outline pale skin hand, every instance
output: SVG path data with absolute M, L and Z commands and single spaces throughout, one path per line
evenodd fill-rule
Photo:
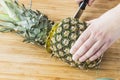
M 108 11 L 98 18 L 88 22 L 90 24 L 87 29 L 86 29 L 78 39 L 73 46 L 70 51 L 71 54 L 73 54 L 73 59 L 74 61 L 78 61 L 79 60 L 81 62 L 85 61 L 86 59 L 90 59 L 88 60 L 93 61 L 101 56 L 119 37 L 120 39 L 120 3 L 118 6 Z

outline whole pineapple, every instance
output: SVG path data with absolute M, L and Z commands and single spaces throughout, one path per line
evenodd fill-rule
M 71 18 L 65 18 L 67 19 L 63 19 L 59 24 L 55 24 L 52 28 L 52 29 L 47 40 L 46 45 L 47 50 L 52 53 L 52 55 L 57 57 L 63 60 L 72 66 L 73 66 L 86 69 L 90 68 L 94 68 L 96 66 L 101 62 L 101 58 L 97 59 L 97 60 L 90 62 L 88 61 L 90 60 L 86 60 L 86 61 L 81 63 L 78 61 L 76 62 L 72 60 L 72 55 L 70 53 L 70 49 L 78 38 L 87 27 L 86 24 L 87 23 L 81 22 L 77 19 Z
M 16 1 L 8 0 L 0 0 L 0 4 L 3 6 L 0 8 L 4 9 L 1 11 L 5 13 L 0 13 L 0 26 L 2 26 L 0 30 L 1 32 L 5 32 L 14 31 L 21 35 L 25 38 L 24 41 L 25 41 L 39 45 L 43 45 L 46 46 L 47 51 L 48 51 L 53 54 L 52 55 L 57 57 L 63 60 L 68 63 L 72 66 L 88 69 L 89 68 L 93 68 L 98 65 L 101 61 L 102 56 L 98 59 L 92 62 L 89 62 L 87 59 L 86 61 L 81 63 L 77 62 L 74 62 L 72 59 L 72 55 L 69 53 L 70 49 L 77 39 L 87 27 L 85 22 L 80 22 L 78 19 L 70 18 L 63 19 L 60 23 L 53 25 L 53 22 L 48 19 L 47 16 L 42 13 L 38 11 L 34 11 L 30 9 L 25 8 L 25 6 L 23 5 L 19 5 Z

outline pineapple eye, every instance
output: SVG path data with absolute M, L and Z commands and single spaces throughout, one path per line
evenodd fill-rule
M 67 46 L 69 44 L 69 40 L 68 39 L 64 39 L 62 43 L 63 43 L 63 45 Z
M 62 37 L 61 35 L 57 35 L 56 39 L 58 42 L 61 41 Z
M 72 26 L 73 25 L 77 24 L 77 21 L 73 20 L 71 22 Z
M 62 31 L 62 27 L 60 27 L 57 29 L 57 33 L 61 33 Z
M 55 55 L 53 56 L 59 57 L 59 53 L 58 55 L 57 52 L 53 52 L 51 53 Z
M 72 61 L 72 57 L 71 56 L 67 56 L 67 58 L 66 59 L 70 61 Z
M 53 50 L 53 47 L 50 47 L 51 50 Z
M 64 19 L 64 22 L 67 23 L 71 20 L 68 19 Z
M 67 54 L 71 53 L 70 52 L 70 49 L 69 48 L 65 48 L 64 52 Z
M 53 42 L 51 43 L 56 43 L 54 36 L 51 40 Z
M 76 65 L 74 64 L 76 63 L 72 62 L 71 61 L 70 66 L 74 66 L 73 67 Z
M 75 26 L 71 26 L 71 30 L 72 32 L 76 31 L 77 27 Z
M 72 40 L 76 40 L 77 36 L 75 33 L 72 33 L 70 37 Z
M 52 48 L 54 50 L 52 51 L 57 51 L 56 45 L 55 47 L 54 44 Z
M 65 29 L 69 29 L 69 24 L 64 24 L 63 27 Z
M 61 51 L 59 51 L 59 55 L 64 56 L 64 53 Z
M 65 37 L 69 36 L 70 31 L 69 33 L 69 31 L 65 31 L 64 34 Z
M 61 44 L 57 44 L 57 48 L 60 49 L 62 48 L 62 45 Z
M 91 68 L 94 67 L 96 63 L 92 64 L 90 64 L 87 66 Z
M 85 29 L 84 26 L 79 24 L 79 26 L 80 30 L 84 30 Z

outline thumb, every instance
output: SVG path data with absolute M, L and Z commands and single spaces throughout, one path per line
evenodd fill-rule
M 98 19 L 92 19 L 94 20 L 86 21 L 87 24 L 90 24 L 96 21 Z

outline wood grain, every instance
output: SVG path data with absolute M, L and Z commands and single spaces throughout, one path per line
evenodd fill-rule
M 85 71 L 87 70 L 81 70 L 71 67 L 67 64 L 63 62 L 60 60 L 53 58 L 51 58 L 49 53 L 47 53 L 45 49 L 41 47 L 39 47 L 35 45 L 24 43 L 22 42 L 23 38 L 14 33 L 0 33 L 0 80 L 95 80 L 96 78 L 103 77 L 108 77 L 113 78 L 116 80 L 120 80 L 120 40 L 116 41 L 106 52 L 104 56 L 103 60 L 100 66 L 100 70 L 91 70 Z M 77 5 L 74 0 L 33 0 L 33 7 L 32 7 L 35 11 L 35 9 L 39 10 L 44 13 L 48 15 L 50 19 L 51 19 L 57 22 L 64 18 L 71 16 L 73 16 L 73 15 L 77 9 Z M 120 0 L 96 0 L 94 4 L 90 7 L 87 7 L 87 8 L 82 16 L 81 20 L 90 20 L 98 17 L 104 13 L 106 11 L 112 8 L 118 4 L 119 2 L 120 4 Z M 24 3 L 27 7 L 29 4 L 29 0 L 21 0 L 20 2 Z

